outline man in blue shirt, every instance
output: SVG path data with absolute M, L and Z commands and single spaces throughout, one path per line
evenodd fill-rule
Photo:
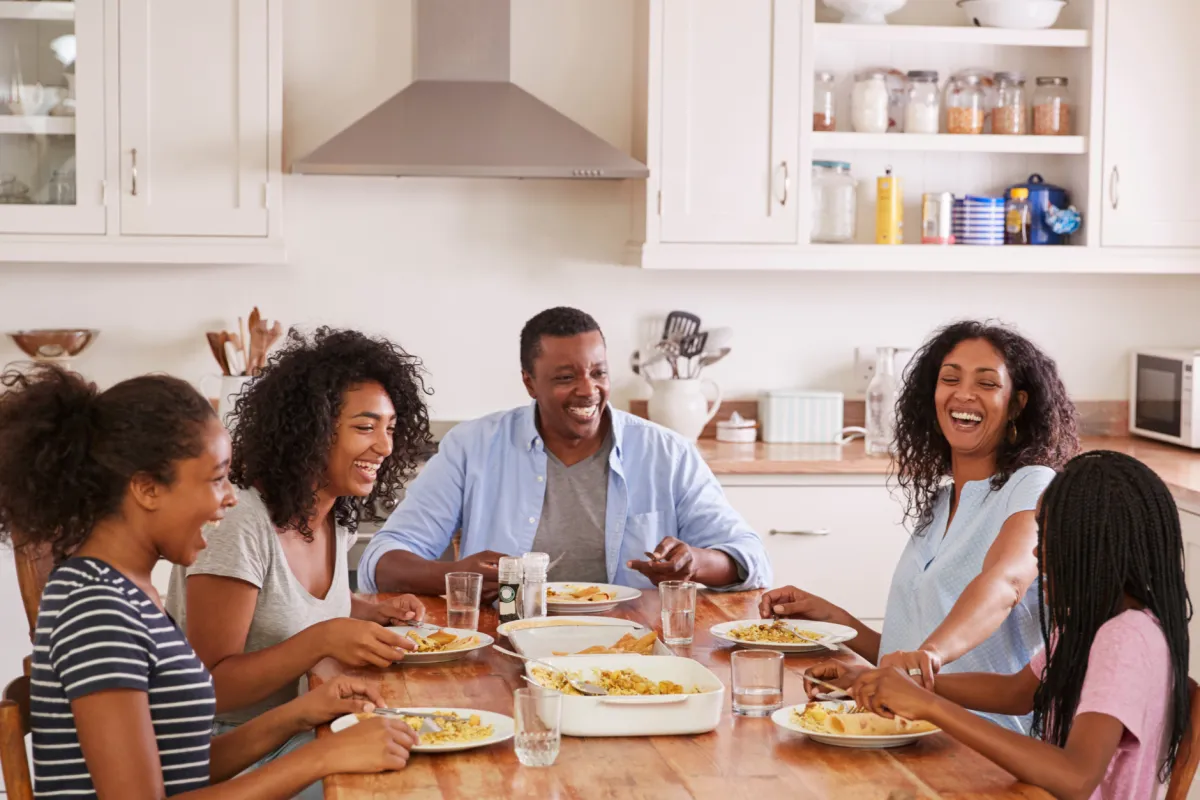
M 554 308 L 538 314 L 525 325 L 521 335 L 522 377 L 533 404 L 455 426 L 448 434 L 382 529 L 372 538 L 358 565 L 360 590 L 441 594 L 447 571 L 482 572 L 485 598 L 496 596 L 498 557 L 535 551 L 548 553 L 552 561 L 561 557 L 548 579 L 648 587 L 665 580 L 693 580 L 715 589 L 736 590 L 768 587 L 773 574 L 761 540 L 729 505 L 711 470 L 690 443 L 667 429 L 608 406 L 609 380 L 605 340 L 594 318 L 573 308 Z M 460 561 L 437 561 L 461 528 Z

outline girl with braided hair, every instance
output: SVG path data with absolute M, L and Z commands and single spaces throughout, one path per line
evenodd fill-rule
M 1047 488 L 1038 510 L 1037 559 L 1044 581 L 1038 610 L 1045 646 L 1022 671 L 1011 675 L 963 674 L 939 676 L 935 696 L 895 670 L 877 670 L 860 676 L 850 691 L 859 703 L 882 715 L 928 720 L 1026 782 L 1045 788 L 1057 797 L 1153 800 L 1170 776 L 1189 724 L 1188 658 L 1191 605 L 1185 584 L 1182 538 L 1177 510 L 1167 487 L 1149 468 L 1127 455 L 1098 450 L 1074 458 Z M 963 707 L 1008 714 L 1033 713 L 1033 738 L 1011 733 L 966 711 Z

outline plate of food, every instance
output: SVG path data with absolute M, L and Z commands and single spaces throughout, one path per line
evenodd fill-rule
M 514 734 L 514 719 L 505 715 L 476 709 L 454 708 L 414 707 L 388 710 L 388 716 L 403 718 L 414 731 L 421 731 L 425 717 L 404 717 L 405 712 L 434 715 L 434 726 L 426 726 L 426 732 L 419 732 L 419 744 L 412 748 L 412 752 L 436 753 L 461 751 L 490 745 L 511 739 Z M 370 717 L 377 716 L 376 712 L 364 712 L 356 714 L 347 714 L 332 721 L 330 729 L 336 733 Z
M 656 632 L 612 626 L 582 626 L 538 628 L 513 632 L 509 637 L 514 649 L 526 656 L 534 658 L 574 655 L 604 655 L 623 654 L 646 655 L 675 655 L 672 651 L 660 641 Z
M 492 645 L 494 641 L 493 637 L 477 631 L 429 626 L 417 627 L 402 625 L 388 628 L 418 645 L 416 651 L 407 651 L 400 664 L 440 663 L 459 659 L 474 651 Z
M 766 620 L 759 619 L 727 622 L 712 626 L 709 631 L 714 637 L 730 643 L 786 652 L 810 652 L 827 650 L 822 644 L 835 645 L 854 639 L 857 633 L 853 628 L 832 623 L 801 620 Z
M 554 582 L 546 583 L 546 594 L 547 608 L 550 614 L 582 614 L 599 613 L 611 610 L 620 603 L 636 599 L 641 596 L 641 592 L 633 588 L 609 584 Z
M 909 745 L 920 739 L 940 732 L 940 728 L 929 722 L 920 720 L 912 721 L 899 718 L 889 719 L 859 708 L 853 700 L 831 700 L 782 708 L 772 714 L 772 721 L 783 728 L 806 735 L 818 742 L 834 746 L 862 749 L 884 749 Z

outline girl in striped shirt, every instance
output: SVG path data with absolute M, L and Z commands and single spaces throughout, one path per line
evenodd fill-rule
M 351 680 L 335 681 L 275 709 L 222 736 L 211 737 L 215 698 L 211 677 L 163 606 L 149 576 L 159 558 L 186 566 L 205 547 L 202 526 L 219 520 L 235 500 L 228 476 L 230 441 L 208 402 L 185 382 L 161 375 L 127 380 L 101 393 L 73 373 L 41 365 L 29 373 L 6 372 L 0 382 L 9 390 L 0 396 L 0 539 L 18 538 L 18 547 L 50 548 L 58 565 L 44 588 L 35 635 L 31 682 L 35 791 L 37 797 L 104 798 L 285 798 L 328 774 L 402 769 L 416 735 L 400 722 L 379 718 L 310 744 L 262 768 L 240 776 L 240 772 L 296 734 L 345 713 L 368 709 L 382 700 L 366 684 Z

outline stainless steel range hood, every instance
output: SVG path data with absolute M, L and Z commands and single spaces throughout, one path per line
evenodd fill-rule
M 457 177 L 619 179 L 648 177 L 647 167 L 510 82 L 510 0 L 414 0 L 415 58 L 413 83 L 305 157 L 293 163 L 293 172 L 310 174 Z

